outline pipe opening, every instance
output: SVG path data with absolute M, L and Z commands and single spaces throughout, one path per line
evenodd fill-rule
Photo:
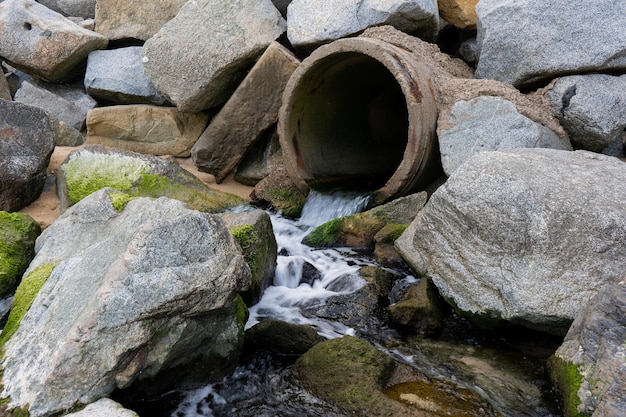
M 390 71 L 379 61 L 369 56 L 355 52 L 344 52 L 330 55 L 316 63 L 314 67 L 304 75 L 292 95 L 293 99 L 288 117 L 286 136 L 290 141 L 295 153 L 297 169 L 303 180 L 312 188 L 322 191 L 341 189 L 372 191 L 384 185 L 395 172 L 402 160 L 407 145 L 409 118 L 406 99 L 400 86 Z

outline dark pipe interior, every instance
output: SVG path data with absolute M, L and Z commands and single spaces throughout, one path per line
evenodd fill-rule
M 408 116 L 406 100 L 396 79 L 379 61 L 360 53 L 342 53 L 329 56 L 324 60 L 301 81 L 291 107 L 289 132 L 296 154 L 300 174 L 310 187 L 321 190 L 344 189 L 375 190 L 384 185 L 396 170 L 402 159 L 407 144 L 408 128 Z

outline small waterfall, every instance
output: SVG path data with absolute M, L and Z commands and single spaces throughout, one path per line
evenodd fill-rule
M 303 306 L 311 306 L 323 303 L 327 298 L 335 295 L 349 293 L 360 289 L 364 283 L 358 273 L 360 267 L 372 263 L 368 260 L 360 259 L 349 249 L 314 249 L 302 244 L 302 239 L 318 225 L 336 218 L 356 213 L 363 210 L 369 202 L 369 196 L 344 192 L 322 194 L 312 191 L 305 205 L 301 218 L 296 222 L 286 219 L 279 215 L 271 214 L 272 223 L 276 237 L 279 255 L 273 285 L 266 289 L 259 303 L 250 308 L 250 316 L 246 328 L 251 327 L 266 318 L 271 317 L 294 323 L 311 325 L 323 336 L 327 338 L 339 337 L 348 334 L 354 334 L 353 330 L 339 323 L 333 323 L 317 318 L 304 317 L 300 311 Z M 341 290 L 330 290 L 332 283 L 342 278 Z
M 319 193 L 313 190 L 309 194 L 300 218 L 297 224 L 308 226 L 317 226 L 334 219 L 363 211 L 371 201 L 371 196 L 345 191 L 339 191 L 331 193 Z

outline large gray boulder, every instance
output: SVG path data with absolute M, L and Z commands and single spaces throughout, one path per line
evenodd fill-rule
M 250 273 L 239 248 L 221 220 L 216 216 L 189 209 L 184 203 L 166 198 L 155 199 L 141 198 L 130 201 L 123 211 L 118 211 L 111 202 L 114 189 L 103 189 L 70 208 L 41 235 L 36 244 L 36 256 L 25 275 L 48 266 L 50 272 L 15 333 L 6 344 L 2 362 L 4 395 L 10 398 L 10 407 L 27 408 L 31 417 L 46 416 L 98 400 L 116 389 L 147 385 L 159 391 L 187 381 L 219 376 L 222 369 L 235 363 L 242 346 L 245 307 L 235 292 L 245 290 L 250 282 Z
M 519 148 L 549 148 L 565 150 L 572 150 L 570 143 L 562 139 L 546 127 L 519 113 L 513 103 L 503 98 L 494 96 L 479 96 L 468 101 L 462 100 L 455 103 L 450 113 L 447 128 L 438 130 L 438 138 L 442 165 L 445 173 L 449 176 L 465 161 L 477 152 Z
M 63 16 L 32 0 L 6 0 L 0 3 L 0 47 L 1 55 L 12 65 L 28 73 L 52 82 L 63 82 L 76 75 L 75 68 L 84 61 L 91 50 L 106 48 L 108 40 L 103 36 L 79 26 Z
M 38 2 L 51 9 L 65 16 L 70 16 L 88 18 L 94 18 L 96 5 L 96 0 L 38 0 Z
M 606 284 L 617 282 L 626 268 L 626 210 L 624 204 L 626 200 L 626 164 L 618 159 L 585 151 L 572 152 L 547 149 L 519 149 L 506 152 L 496 151 L 478 153 L 460 166 L 444 185 L 437 190 L 411 225 L 394 244 L 403 257 L 418 273 L 430 275 L 444 297 L 477 320 L 505 319 L 537 329 L 563 335 L 584 304 Z
M 110 40 L 131 39 L 147 40 L 158 32 L 164 24 L 175 17 L 187 0 L 159 0 L 158 6 L 153 2 L 148 2 L 140 0 L 97 0 L 95 14 L 95 21 L 96 31 L 105 36 Z
M 7 211 L 16 211 L 26 206 L 38 198 L 43 190 L 47 174 L 46 170 L 55 146 L 55 140 L 59 135 L 59 122 L 41 109 L 23 104 L 0 99 L 0 154 L 2 158 L 0 162 L 0 210 Z
M 291 51 L 276 42 L 272 42 L 233 94 L 192 147 L 191 154 L 194 162 L 199 170 L 213 174 L 218 183 L 222 182 L 234 169 L 245 154 L 260 137 L 266 131 L 277 122 L 279 109 L 282 103 L 282 95 L 288 80 L 300 63 Z
M 142 47 L 136 46 L 106 50 L 92 51 L 88 57 L 84 83 L 86 91 L 97 100 L 115 104 L 148 104 L 163 105 L 166 100 L 156 89 L 145 73 L 141 59 Z
M 572 325 L 563 343 L 549 361 L 550 370 L 566 405 L 565 415 L 592 415 L 596 417 L 609 417 L 626 415 L 626 329 L 626 275 L 620 283 L 606 286 L 585 306 Z
M 623 29 L 626 24 L 626 3 L 609 0 L 588 1 L 584 0 L 557 0 L 548 2 L 540 0 L 481 0 L 476 7 L 478 19 L 478 32 L 477 37 L 481 50 L 476 72 L 477 78 L 491 78 L 521 87 L 548 81 L 560 75 L 576 73 L 622 71 L 626 70 L 626 33 Z
M 147 41 L 143 47 L 143 63 L 147 74 L 158 90 L 182 111 L 194 112 L 217 106 L 225 102 L 245 74 L 270 43 L 279 37 L 286 29 L 286 22 L 270 0 L 238 0 L 226 2 L 215 0 L 199 0 L 186 3 L 181 9 L 174 19 L 165 24 L 159 32 Z
M 98 103 L 82 89 L 62 84 L 56 84 L 34 81 L 24 81 L 16 92 L 14 100 L 18 102 L 41 108 L 56 116 L 61 121 L 76 130 L 82 130 L 85 125 L 85 121 L 88 111 L 94 108 Z
M 383 25 L 393 26 L 402 31 L 415 34 L 422 38 L 429 40 L 435 40 L 439 27 L 439 17 L 437 1 L 433 0 L 397 0 L 393 1 L 377 0 L 368 1 L 356 0 L 335 0 L 325 1 L 323 8 L 316 0 L 292 0 L 287 9 L 287 20 L 288 24 L 287 35 L 293 46 L 297 48 L 309 48 L 341 38 L 359 33 L 369 27 Z
M 557 117 L 568 133 L 573 144 L 580 148 L 593 151 L 600 152 L 622 135 L 626 127 L 626 75 L 614 76 L 603 74 L 588 74 L 590 75 L 568 76 L 559 79 L 548 93 L 548 95 Z

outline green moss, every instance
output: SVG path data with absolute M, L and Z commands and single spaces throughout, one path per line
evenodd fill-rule
M 108 194 L 110 200 L 113 206 L 118 212 L 122 212 L 126 206 L 128 202 L 136 198 L 124 192 L 115 191 Z
M 583 375 L 581 374 L 578 366 L 555 355 L 548 360 L 548 366 L 550 370 L 552 378 L 560 395 L 561 395 L 563 412 L 565 417 L 588 417 L 590 414 L 578 412 L 578 408 L 580 401 L 578 393 L 583 381 Z
M 237 196 L 212 190 L 199 183 L 197 187 L 173 182 L 168 178 L 162 175 L 152 173 L 149 165 L 140 159 L 119 155 L 114 158 L 105 154 L 88 154 L 71 160 L 61 166 L 68 185 L 68 195 L 73 205 L 92 193 L 102 188 L 109 187 L 127 195 L 127 197 L 117 194 L 113 196 L 112 201 L 116 210 L 123 210 L 127 202 L 136 197 L 149 197 L 156 198 L 164 196 L 185 202 L 190 208 L 204 212 L 215 212 L 242 204 L 244 200 Z M 190 180 L 182 178 L 181 182 Z
M 35 240 L 41 232 L 41 226 L 29 216 L 21 213 L 11 213 L 0 211 L 0 298 L 12 293 L 17 285 L 21 276 L 27 268 L 34 255 L 34 246 Z
M 337 218 L 321 225 L 314 229 L 310 234 L 306 236 L 303 242 L 307 245 L 313 247 L 331 247 L 342 243 L 341 236 L 344 224 L 344 218 Z
M 247 224 L 231 229 L 230 231 L 233 235 L 243 250 L 249 249 L 252 245 L 258 241 L 258 237 L 254 230 L 253 225 Z
M 284 216 L 294 218 L 300 216 L 307 197 L 296 189 L 288 187 L 279 187 L 268 190 L 267 194 L 268 194 L 270 201 L 276 211 L 281 211 Z
M 244 258 L 250 269 L 253 276 L 256 276 L 259 268 L 261 254 L 253 246 L 259 241 L 259 237 L 255 231 L 253 225 L 247 224 L 245 225 L 239 226 L 232 229 L 230 231 L 237 241 L 242 249 Z
M 56 264 L 43 264 L 33 270 L 25 276 L 23 278 L 16 291 L 14 301 L 6 324 L 0 336 L 0 346 L 3 346 L 6 342 L 17 330 L 22 319 L 32 304 L 37 294 L 56 266 Z
M 294 366 L 294 370 L 299 380 L 315 394 L 334 403 L 345 410 L 355 411 L 357 415 L 401 415 L 385 397 L 382 391 L 382 387 L 389 377 L 395 366 L 392 360 L 373 346 L 359 339 L 349 336 L 329 340 L 316 345 L 299 358 Z
M 408 226 L 407 224 L 395 223 L 390 223 L 386 225 L 381 230 L 381 232 L 384 228 L 385 236 L 381 243 L 392 243 L 401 236 Z
M 247 321 L 249 317 L 249 312 L 247 307 L 244 301 L 240 295 L 237 295 L 235 299 L 235 311 L 237 322 L 243 330 L 243 327 Z
M 142 176 L 149 173 L 150 169 L 146 163 L 136 158 L 121 156 L 114 158 L 104 154 L 88 154 L 76 158 L 72 158 L 66 163 L 61 166 L 68 185 L 68 194 L 73 205 L 95 191 L 106 187 L 110 187 L 120 191 L 131 191 L 134 184 L 138 182 Z

